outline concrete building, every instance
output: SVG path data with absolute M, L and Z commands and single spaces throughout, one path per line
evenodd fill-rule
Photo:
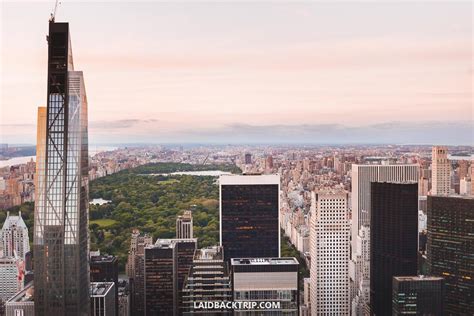
M 349 278 L 350 238 L 350 230 L 348 208 L 348 196 L 346 192 L 326 192 L 314 193 L 313 191 L 312 198 L 310 228 L 310 243 L 311 265 L 310 271 L 311 281 L 311 315 L 326 315 L 330 314 L 345 315 L 350 315 Z
M 474 238 L 473 234 L 474 228 L 474 197 L 452 196 L 428 196 L 427 255 L 428 274 L 445 278 L 445 315 L 474 315 Z
M 396 316 L 401 315 L 425 315 L 442 316 L 444 307 L 444 279 L 441 277 L 425 276 L 394 276 L 392 283 L 392 315 Z
M 196 309 L 193 307 L 203 302 L 212 301 L 228 302 L 232 300 L 232 290 L 230 282 L 230 278 L 226 263 L 224 259 L 222 247 L 216 246 L 196 250 L 193 260 L 192 266 L 183 288 L 183 315 L 193 315 L 197 314 L 206 315 L 231 315 L 231 311 L 226 309 L 208 309 L 204 308 Z
M 114 282 L 91 282 L 90 291 L 90 316 L 116 316 L 116 291 Z
M 13 296 L 19 291 L 23 289 L 23 282 L 21 272 L 22 260 L 19 258 L 5 257 L 0 259 L 0 300 L 5 301 L 9 299 Z
M 299 262 L 294 258 L 231 258 L 231 281 L 233 292 L 233 302 L 251 302 L 276 302 L 275 306 L 263 306 L 264 310 L 256 308 L 240 308 L 234 309 L 234 315 L 283 315 L 292 315 L 297 316 L 299 312 L 299 281 L 298 272 Z
M 432 171 L 432 182 L 431 195 L 449 195 L 451 192 L 451 167 L 450 162 L 448 159 L 448 152 L 447 147 L 441 146 L 434 146 L 432 149 L 432 163 L 431 167 Z
M 5 316 L 34 316 L 34 286 L 32 281 L 25 286 L 23 290 L 20 291 L 8 300 L 6 301 L 5 306 Z
M 21 210 L 17 216 L 11 216 L 9 211 L 7 213 L 7 217 L 3 225 L 1 234 L 3 250 L 3 256 L 6 257 L 18 257 L 25 261 L 25 254 L 30 251 L 29 239 L 28 234 L 28 229 L 26 225 L 21 216 Z
M 280 229 L 279 225 L 280 191 L 280 175 L 222 175 L 219 179 L 220 205 L 220 246 L 224 247 L 224 254 L 226 262 L 231 258 L 280 257 Z
M 179 215 L 176 220 L 176 238 L 179 239 L 184 239 L 193 238 L 193 221 L 192 212 L 189 210 L 185 210 L 183 214 L 184 215 Z

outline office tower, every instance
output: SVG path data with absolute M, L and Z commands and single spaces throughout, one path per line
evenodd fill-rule
M 2 240 L 3 252 L 3 257 L 18 257 L 25 261 L 25 254 L 30 251 L 29 239 L 28 234 L 28 229 L 25 224 L 21 216 L 21 210 L 17 216 L 11 216 L 9 212 L 7 212 L 7 217 L 3 225 L 1 236 Z
M 227 269 L 227 265 L 224 259 L 222 247 L 216 246 L 196 250 L 191 268 L 188 276 L 185 280 L 183 288 L 183 315 L 192 315 L 196 314 L 207 315 L 231 315 L 231 310 L 207 309 L 203 308 L 195 309 L 194 306 L 199 306 L 199 304 L 211 301 L 227 302 L 232 301 L 232 291 L 230 283 L 230 277 Z
M 446 196 L 428 196 L 427 249 L 428 274 L 445 278 L 445 315 L 474 315 L 474 238 L 473 234 L 474 228 L 474 197 Z
M 183 215 L 179 215 L 176 220 L 176 238 L 181 239 L 193 238 L 193 221 L 192 212 L 188 210 L 187 210 L 185 211 L 184 211 Z
M 35 207 L 34 242 L 35 270 L 35 315 L 87 315 L 89 311 L 89 273 L 88 250 L 89 245 L 88 226 L 88 167 L 87 102 L 82 71 L 74 71 L 68 23 L 55 23 L 53 19 L 49 25 L 48 54 L 47 112 L 45 126 L 45 133 L 38 136 L 40 144 L 45 143 L 45 148 L 39 150 L 40 157 L 37 166 L 40 195 Z
M 117 305 L 118 311 L 118 316 L 129 316 L 131 315 L 130 304 L 130 296 L 129 285 L 127 281 L 123 280 L 120 280 L 118 284 L 118 301 Z
M 34 302 L 33 298 L 34 288 L 33 282 L 29 282 L 24 288 L 13 296 L 8 300 L 6 301 L 5 306 L 5 316 L 25 316 L 34 315 Z
M 392 295 L 392 315 L 428 315 L 439 316 L 443 315 L 444 285 L 444 279 L 440 277 L 426 276 L 394 276 L 392 282 L 393 286 Z
M 131 300 L 131 309 L 134 313 L 135 316 L 144 315 L 144 263 L 145 265 L 144 259 L 145 247 L 152 244 L 152 237 L 147 234 L 140 234 L 139 230 L 135 229 L 132 231 L 130 249 L 126 266 L 126 269 L 130 284 Z
M 145 315 L 180 315 L 182 312 L 182 292 L 184 281 L 190 270 L 197 244 L 197 239 L 158 239 L 154 245 L 145 247 L 144 268 Z
M 250 153 L 246 153 L 245 156 L 245 164 L 250 165 L 252 162 L 251 155 Z
M 270 155 L 266 157 L 265 164 L 265 169 L 270 170 L 274 169 L 273 168 L 273 157 Z
M 391 183 L 371 182 L 371 201 L 370 250 L 371 254 L 370 261 L 370 304 L 375 315 L 389 315 L 392 311 L 392 276 L 417 276 L 418 234 L 418 183 Z
M 464 178 L 468 176 L 469 165 L 469 161 L 465 160 L 460 160 L 458 163 L 459 167 L 458 168 L 458 173 L 459 179 L 460 179 Z
M 234 315 L 292 315 L 297 316 L 299 311 L 299 281 L 298 272 L 299 262 L 294 258 L 231 258 L 231 281 L 233 292 L 233 301 L 245 303 L 251 301 L 259 303 L 261 302 L 276 301 L 280 303 L 279 309 L 277 306 L 267 306 L 264 313 L 262 310 L 234 309 Z
M 349 281 L 350 225 L 347 205 L 348 201 L 347 193 L 343 192 L 322 192 L 316 193 L 312 192 L 312 198 L 310 226 L 311 282 L 311 314 L 314 315 L 350 315 Z
M 219 180 L 220 198 L 220 244 L 224 249 L 224 257 L 227 262 L 230 258 L 259 257 L 280 257 L 280 249 L 279 207 L 280 199 L 280 175 L 222 175 Z
M 450 163 L 448 159 L 448 152 L 446 147 L 442 146 L 434 146 L 432 149 L 432 182 L 431 195 L 449 195 L 451 187 L 451 168 Z
M 111 255 L 103 255 L 99 254 L 91 257 L 90 260 L 90 278 L 91 282 L 114 282 L 117 287 L 118 281 L 118 261 L 116 257 Z
M 0 259 L 0 300 L 4 302 L 10 298 L 23 288 L 23 280 L 21 276 L 22 271 L 21 270 L 22 260 L 18 258 L 6 257 Z
M 362 281 L 354 274 L 364 268 L 361 266 L 368 266 L 368 263 L 357 261 L 357 243 L 359 230 L 364 226 L 370 227 L 371 201 L 370 182 L 390 182 L 394 183 L 417 182 L 419 177 L 419 166 L 415 164 L 352 164 L 352 174 L 351 181 L 352 193 L 351 195 L 352 207 L 351 240 L 351 258 L 350 267 L 351 289 L 351 299 L 354 299 Z
M 90 316 L 116 316 L 116 286 L 114 282 L 90 282 Z

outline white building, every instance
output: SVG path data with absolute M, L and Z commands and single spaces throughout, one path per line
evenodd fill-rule
M 449 195 L 451 190 L 451 168 L 450 163 L 448 159 L 448 152 L 446 147 L 442 146 L 434 146 L 432 149 L 432 163 L 431 167 L 432 171 L 432 182 L 431 195 Z
M 7 217 L 3 225 L 1 236 L 2 240 L 3 254 L 4 257 L 15 257 L 17 256 L 23 260 L 25 259 L 25 254 L 30 251 L 29 239 L 28 234 L 28 229 L 26 225 L 21 216 L 21 212 L 19 212 L 18 216 L 11 216 L 9 212 L 7 212 Z
M 470 180 L 466 179 L 468 178 L 464 178 L 460 180 L 460 194 L 463 195 L 470 195 L 473 193 L 472 190 L 472 179 Z
M 350 229 L 348 209 L 348 196 L 346 192 L 326 193 L 319 193 L 317 194 L 313 192 L 312 197 L 310 229 L 310 243 L 311 263 L 310 274 L 311 282 L 310 286 L 311 296 L 311 315 L 350 315 L 349 269 L 350 247 Z
M 361 228 L 357 237 L 356 246 L 357 265 L 355 265 L 355 278 L 360 281 L 358 283 L 358 288 L 355 289 L 356 294 L 352 302 L 352 315 L 363 315 L 365 308 L 370 304 L 370 227 L 363 225 Z
M 90 287 L 90 302 L 91 306 L 90 315 L 93 316 L 116 316 L 116 305 L 115 298 L 116 300 L 115 282 L 91 282 Z
M 13 296 L 23 288 L 23 281 L 19 272 L 19 268 L 22 263 L 21 259 L 17 258 L 7 257 L 9 258 L 3 257 L 5 258 L 0 258 L 0 300 L 5 302 Z

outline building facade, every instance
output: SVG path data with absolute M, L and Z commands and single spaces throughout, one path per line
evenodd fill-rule
M 444 307 L 444 280 L 442 277 L 420 276 L 402 276 L 398 277 L 393 277 L 392 286 L 392 315 L 396 316 L 401 315 L 425 315 L 442 316 Z
M 474 315 L 474 234 L 474 197 L 450 196 L 428 196 L 427 249 L 428 274 L 445 278 L 445 315 Z
M 8 300 L 23 288 L 23 281 L 21 278 L 21 273 L 20 266 L 23 261 L 19 258 L 5 257 L 0 259 L 0 299 L 4 302 Z
M 434 146 L 432 149 L 432 182 L 431 195 L 449 195 L 451 191 L 451 167 L 450 163 L 448 159 L 448 149 L 444 146 Z
M 116 286 L 114 282 L 91 282 L 90 291 L 90 316 L 116 316 Z
M 185 211 L 184 211 L 183 215 L 179 215 L 176 220 L 176 238 L 180 239 L 193 238 L 193 221 L 192 212 L 188 210 L 187 210 Z
M 371 182 L 371 214 L 370 237 L 370 304 L 374 315 L 390 315 L 392 311 L 392 277 L 397 276 L 417 276 L 418 240 L 418 183 L 399 184 L 401 183 Z
M 5 316 L 27 316 L 34 315 L 34 302 L 33 298 L 34 288 L 33 282 L 29 282 L 24 288 L 24 289 L 18 292 L 5 303 Z
M 311 281 L 311 315 L 350 315 L 349 278 L 350 238 L 350 229 L 348 207 L 348 197 L 346 192 L 324 192 L 316 193 L 312 192 L 312 200 L 310 226 L 310 243 L 311 265 L 310 271 Z
M 224 249 L 224 256 L 227 262 L 230 258 L 261 257 L 280 257 L 280 249 L 279 207 L 280 203 L 280 175 L 222 175 L 219 180 L 220 200 L 220 244 Z
M 74 70 L 68 23 L 57 23 L 52 20 L 49 25 L 48 54 L 47 112 L 45 126 L 45 134 L 39 135 L 39 144 L 45 144 L 45 148 L 40 150 L 37 165 L 38 181 L 40 189 L 39 198 L 35 205 L 34 244 L 35 268 L 35 315 L 86 315 L 90 312 L 89 305 L 89 271 L 88 198 L 88 144 L 87 121 L 87 100 L 82 72 Z
M 242 303 L 251 301 L 256 302 L 272 302 L 279 303 L 279 307 L 260 309 L 234 309 L 234 315 L 292 315 L 297 316 L 299 312 L 299 281 L 298 272 L 299 262 L 294 258 L 231 258 L 231 281 L 233 292 L 233 301 Z
M 194 306 L 209 301 L 214 301 L 227 302 L 232 301 L 232 291 L 229 273 L 226 262 L 224 260 L 222 247 L 216 246 L 196 250 L 191 268 L 188 276 L 185 280 L 183 291 L 183 315 L 192 315 L 196 314 L 207 315 L 231 315 L 231 311 L 224 309 L 219 310 L 202 308 L 195 309 Z
M 3 257 L 18 257 L 24 260 L 26 253 L 30 251 L 29 238 L 28 233 L 28 229 L 26 225 L 21 216 L 21 210 L 17 216 L 11 216 L 9 212 L 7 212 L 7 217 L 3 225 L 1 234 L 3 250 Z

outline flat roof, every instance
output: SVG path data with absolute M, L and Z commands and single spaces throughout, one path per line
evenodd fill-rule
M 221 175 L 219 178 L 219 184 L 222 185 L 262 185 L 271 184 L 280 185 L 280 174 L 258 175 L 251 175 L 247 174 L 241 175 L 236 175 L 230 174 L 232 175 Z
M 281 258 L 275 257 L 273 258 L 232 258 L 231 261 L 231 265 L 286 265 L 291 265 L 289 264 L 299 265 L 299 263 L 296 258 L 292 257 L 287 257 Z
M 91 282 L 90 285 L 90 295 L 91 297 L 104 296 L 113 288 L 114 284 L 114 282 Z
M 417 276 L 394 276 L 393 278 L 397 280 L 398 281 L 419 281 L 426 280 L 433 281 L 445 279 L 443 277 L 433 276 L 429 276 L 419 275 Z

